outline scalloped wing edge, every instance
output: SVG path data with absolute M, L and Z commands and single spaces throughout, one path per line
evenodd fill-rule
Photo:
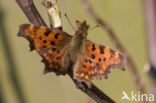
M 118 51 L 117 53 L 118 53 L 120 57 L 122 62 L 120 63 L 122 64 L 113 64 L 109 66 L 108 66 L 107 70 L 106 70 L 104 75 L 100 75 L 99 73 L 99 79 L 105 78 L 106 80 L 108 78 L 108 74 L 111 73 L 111 69 L 116 69 L 114 68 L 121 69 L 123 71 L 125 71 L 125 67 L 127 60 L 126 62 L 126 57 L 121 55 Z
M 30 51 L 33 51 L 35 49 L 33 43 L 33 41 L 30 37 L 26 36 L 25 32 L 23 32 L 33 24 L 21 24 L 19 27 L 19 31 L 17 35 L 17 36 L 22 37 L 23 37 L 29 41 L 29 42 Z M 38 25 L 38 27 L 39 27 L 39 26 Z
M 111 65 L 107 68 L 107 72 L 106 70 L 104 75 L 100 75 L 98 72 L 97 76 L 94 76 L 91 78 L 90 79 L 88 82 L 82 79 L 80 79 L 74 76 L 74 80 L 75 79 L 80 82 L 85 82 L 90 89 L 92 85 L 90 84 L 92 84 L 92 80 L 96 78 L 97 80 L 101 79 L 99 80 L 103 79 L 101 78 L 108 79 L 108 75 L 111 71 L 111 69 L 119 68 L 120 69 L 124 71 L 125 71 L 125 65 L 127 61 L 126 62 L 126 57 L 122 55 L 118 52 L 116 53 L 118 53 L 120 57 L 122 62 L 120 63 L 122 64 L 117 64 Z M 73 68 L 78 65 L 79 64 L 75 64 L 75 66 Z M 95 64 L 95 68 L 96 66 L 98 68 L 96 64 L 93 62 Z M 75 71 L 73 72 L 74 74 L 75 76 Z

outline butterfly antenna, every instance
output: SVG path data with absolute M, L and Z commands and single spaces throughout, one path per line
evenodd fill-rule
M 88 31 L 92 30 L 100 26 L 98 25 L 91 27 Z
M 66 13 L 64 14 L 70 24 L 74 31 L 76 30 L 74 28 L 68 17 Z

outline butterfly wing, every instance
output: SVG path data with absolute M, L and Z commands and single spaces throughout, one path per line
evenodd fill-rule
M 67 68 L 65 64 L 64 66 L 64 60 L 66 60 L 68 61 L 67 57 L 66 53 L 67 54 L 68 47 L 67 45 L 70 41 L 72 37 L 66 33 L 65 33 L 62 31 L 56 30 L 58 29 L 47 28 L 43 26 L 39 26 L 30 24 L 21 24 L 20 27 L 19 31 L 18 36 L 22 36 L 26 38 L 30 43 L 30 50 L 34 50 L 35 49 L 43 58 L 43 60 L 42 60 L 45 64 L 45 73 L 48 72 L 53 71 L 57 73 L 61 73 L 64 74 Z
M 98 69 L 96 65 L 92 59 L 85 55 L 85 54 L 82 53 L 80 54 L 79 55 L 75 65 L 74 66 L 73 71 L 74 69 L 74 79 L 76 79 L 76 80 L 85 82 L 90 88 L 91 84 L 91 80 L 98 75 Z
M 80 81 L 83 81 L 90 85 L 90 81 L 94 78 L 100 78 L 104 77 L 107 78 L 107 74 L 109 73 L 111 68 L 122 68 L 120 69 L 124 70 L 125 60 L 125 58 L 119 53 L 107 47 L 97 44 L 93 43 L 92 41 L 86 40 L 87 41 L 83 41 L 82 48 L 81 52 L 82 52 L 79 58 L 76 63 L 76 65 L 74 69 L 74 78 Z M 90 62 L 86 62 L 86 60 L 88 61 Z M 87 68 L 84 68 L 85 67 Z

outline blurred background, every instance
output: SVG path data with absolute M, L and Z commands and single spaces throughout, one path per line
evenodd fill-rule
M 17 37 L 17 34 L 20 24 L 29 23 L 26 17 L 15 1 L 16 0 L 0 0 L 0 23 L 1 27 L 0 32 L 0 103 L 21 103 L 20 101 L 27 103 L 85 103 L 89 100 L 94 103 L 95 102 L 85 94 L 75 87 L 75 85 L 71 79 L 68 75 L 64 76 L 57 76 L 53 73 L 49 73 L 45 75 L 43 75 L 44 64 L 40 62 L 41 58 L 35 51 L 31 52 L 29 50 L 29 44 L 26 39 Z M 149 61 L 148 58 L 147 27 L 144 4 L 144 0 L 88 0 L 92 5 L 99 16 L 109 24 L 113 29 L 116 35 L 119 39 L 124 47 L 127 49 L 128 53 L 132 58 L 137 66 L 137 70 L 145 87 L 146 92 L 150 94 L 150 89 L 153 83 L 153 81 L 147 72 L 145 72 L 144 67 Z M 121 91 L 125 91 L 130 94 L 131 91 L 138 93 L 128 66 L 126 66 L 126 71 L 122 71 L 118 69 L 111 70 L 111 74 L 108 75 L 108 79 L 97 80 L 93 80 L 93 83 L 103 91 L 114 100 L 118 103 L 131 103 L 128 101 L 122 101 L 120 100 L 123 95 Z M 87 20 L 88 24 L 92 27 L 96 25 L 96 24 L 85 11 L 81 4 L 78 0 L 58 0 L 62 14 L 67 14 L 71 22 L 75 27 L 75 20 Z M 115 50 L 118 50 L 112 43 L 106 32 L 100 28 L 96 28 L 96 29 L 89 31 L 88 39 L 100 44 L 107 46 Z M 49 26 L 48 16 L 46 10 L 42 5 L 40 0 L 34 0 L 36 6 L 41 15 Z M 65 31 L 72 35 L 74 31 L 68 22 L 66 18 L 62 15 L 64 32 Z

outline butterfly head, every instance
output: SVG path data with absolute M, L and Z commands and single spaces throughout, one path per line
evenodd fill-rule
M 76 23 L 75 33 L 74 36 L 79 38 L 82 39 L 87 39 L 88 32 L 87 34 L 87 32 L 89 28 L 89 25 L 85 22 L 87 21 L 83 21 L 81 22 L 77 20 Z

